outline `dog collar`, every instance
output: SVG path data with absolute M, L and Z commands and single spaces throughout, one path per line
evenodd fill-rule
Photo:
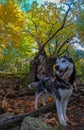
M 53 78 L 55 82 L 56 79 L 57 80 L 56 76 Z
M 72 85 L 69 83 L 68 83 L 61 81 L 61 83 L 64 87 L 65 85 L 65 88 L 69 89 Z M 60 85 L 60 83 L 59 81 L 56 76 L 52 78 L 52 82 L 55 83 L 53 82 L 58 81 Z
M 57 80 L 56 76 L 52 78 L 52 80 L 53 82 Z

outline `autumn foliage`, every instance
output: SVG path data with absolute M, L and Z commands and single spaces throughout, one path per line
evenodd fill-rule
M 58 5 L 58 0 L 54 3 L 50 2 L 45 2 L 44 4 L 40 5 L 35 1 L 33 1 L 28 7 L 28 1 L 26 0 L 0 0 L 0 109 L 1 111 L 13 113 L 15 115 L 24 114 L 31 111 L 34 111 L 34 102 L 35 96 L 26 95 L 22 96 L 18 95 L 18 94 L 20 90 L 22 91 L 27 86 L 29 81 L 30 63 L 32 63 L 32 59 L 39 54 L 42 49 L 46 54 L 46 57 L 50 59 L 49 63 L 50 62 L 55 58 L 58 56 L 62 55 L 66 50 L 69 50 L 73 57 L 77 70 L 77 74 L 79 77 L 76 81 L 81 83 L 77 86 L 78 90 L 73 97 L 73 103 L 71 103 L 68 109 L 68 113 L 70 121 L 70 127 L 65 129 L 74 130 L 83 130 L 84 117 L 83 116 L 83 96 L 82 94 L 84 91 L 81 87 L 82 80 L 83 82 L 84 72 L 84 51 L 78 51 L 77 48 L 78 50 L 79 45 L 81 46 L 82 50 L 83 50 L 84 42 L 84 1 L 82 0 L 59 0 L 60 2 Z M 44 119 L 45 116 L 42 112 L 40 116 L 47 123 L 55 127 L 57 127 L 58 123 L 57 115 L 55 110 L 51 111 L 46 119 Z M 22 85 L 16 85 L 15 81 L 11 83 L 11 79 L 7 79 L 7 83 L 6 80 L 7 74 L 10 74 L 14 76 L 13 79 L 16 76 L 20 77 L 22 82 L 21 81 Z M 48 98 L 46 102 L 47 104 L 52 102 L 55 100 L 51 97 L 48 97 Z M 39 108 L 43 107 L 42 106 L 42 102 L 40 98 L 39 103 Z M 6 76 L 2 76 L 3 73 Z M 24 11 L 23 6 L 23 4 L 25 9 Z

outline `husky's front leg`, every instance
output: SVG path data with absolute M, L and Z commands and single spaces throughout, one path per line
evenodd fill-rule
M 37 93 L 36 91 L 35 96 L 35 109 L 38 109 L 38 103 L 39 97 L 40 97 L 42 93 Z
M 56 99 L 56 105 L 58 118 L 61 125 L 66 126 L 67 124 L 67 123 L 64 118 L 63 113 L 62 104 L 62 100 Z
M 45 102 L 47 98 L 49 95 L 50 94 L 46 93 L 42 96 L 42 103 L 45 107 L 46 103 Z
M 63 105 L 62 103 L 63 107 L 63 112 L 64 118 L 67 122 L 68 120 L 68 118 L 66 114 L 68 102 L 69 102 L 69 97 L 66 97 L 63 101 Z

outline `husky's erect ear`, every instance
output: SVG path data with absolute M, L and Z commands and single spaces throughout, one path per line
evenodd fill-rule
M 66 58 L 70 59 L 71 57 L 71 55 L 70 54 L 67 50 L 65 54 Z

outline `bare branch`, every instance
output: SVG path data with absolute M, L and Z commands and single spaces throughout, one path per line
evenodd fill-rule
M 52 37 L 53 39 L 55 35 L 59 33 L 57 32 L 59 32 L 64 28 L 66 21 L 66 19 L 70 10 L 71 10 L 71 8 L 72 2 L 69 6 L 68 10 L 67 10 L 63 20 L 63 24 L 62 25 L 50 38 L 45 42 L 41 48 L 40 52 L 41 52 L 49 41 L 52 40 Z
M 60 51 L 65 44 L 69 42 L 69 40 L 71 40 L 74 36 L 75 35 L 72 36 L 63 42 L 59 48 L 58 48 L 57 53 L 58 55 Z
M 52 30 L 53 29 L 55 24 L 56 24 L 56 21 L 53 25 L 52 23 L 52 26 L 50 30 L 48 36 L 49 34 L 49 38 L 50 37 Z M 49 45 L 48 45 L 50 57 L 51 57 L 50 45 L 50 42 Z
M 69 46 L 69 44 L 66 48 L 66 49 L 63 50 L 58 56 L 62 55 L 64 52 L 68 50 Z
M 57 51 L 58 45 L 59 44 L 57 40 L 55 46 L 52 56 L 51 54 L 52 59 L 53 58 L 57 55 Z

